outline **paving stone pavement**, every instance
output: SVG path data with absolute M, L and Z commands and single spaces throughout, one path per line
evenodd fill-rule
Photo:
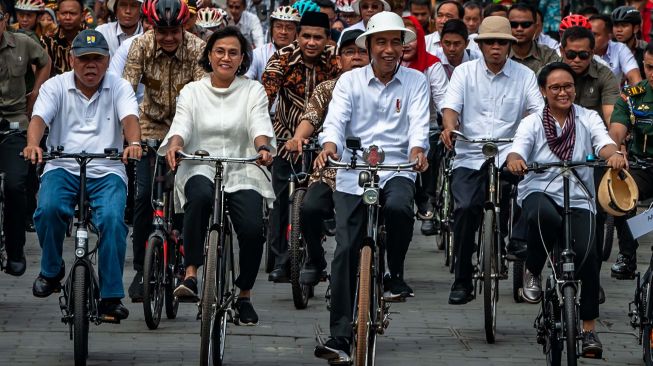
M 393 305 L 390 327 L 378 342 L 377 365 L 521 365 L 546 364 L 541 349 L 536 343 L 533 323 L 540 306 L 513 303 L 510 280 L 501 282 L 497 326 L 497 342 L 491 345 L 485 342 L 481 298 L 463 306 L 448 305 L 447 300 L 452 277 L 444 266 L 442 252 L 435 249 L 435 237 L 423 237 L 416 222 L 414 239 L 407 257 L 406 280 L 415 289 L 416 297 L 405 303 Z M 257 327 L 236 327 L 230 324 L 225 361 L 227 365 L 323 365 L 327 363 L 313 357 L 316 325 L 328 333 L 328 315 L 323 297 L 326 287 L 323 283 L 316 288 L 316 295 L 305 310 L 294 310 L 289 284 L 269 284 L 266 274 L 261 269 L 254 290 L 253 301 L 261 322 Z M 40 250 L 35 234 L 28 233 L 27 256 L 29 270 L 20 278 L 0 274 L 0 365 L 73 365 L 73 343 L 69 340 L 68 328 L 62 323 L 56 295 L 40 300 L 31 295 L 32 282 L 38 273 Z M 194 304 L 181 304 L 177 319 L 163 319 L 157 331 L 148 330 L 143 317 L 142 304 L 127 303 L 131 315 L 119 325 L 105 324 L 90 327 L 89 365 L 186 365 L 199 364 L 199 321 L 195 320 L 197 309 Z M 602 266 L 602 281 L 608 300 L 601 308 L 601 319 L 598 328 L 604 347 L 604 360 L 580 360 L 581 365 L 643 365 L 641 352 L 627 318 L 628 304 L 634 293 L 635 281 L 619 281 L 609 278 L 609 262 Z M 647 237 L 639 252 L 639 269 L 643 271 L 648 266 L 651 237 Z M 130 243 L 124 277 L 125 289 L 133 278 Z M 64 251 L 67 263 L 71 263 L 73 254 L 71 242 L 68 238 Z M 333 253 L 333 240 L 328 240 L 328 256 Z M 611 261 L 617 256 L 614 249 Z

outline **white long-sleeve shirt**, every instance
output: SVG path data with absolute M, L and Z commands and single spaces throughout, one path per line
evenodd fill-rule
M 128 38 L 124 41 L 116 51 L 114 55 L 111 57 L 108 72 L 117 75 L 118 77 L 122 77 L 123 73 L 126 63 L 129 50 L 133 41 L 138 37 L 142 35 Z M 144 84 L 139 83 L 135 94 L 138 104 L 140 105 L 143 99 L 144 91 Z
M 442 47 L 436 49 L 436 52 L 433 54 L 440 59 L 443 67 L 449 80 L 456 66 L 451 65 Z M 483 57 L 482 52 L 469 49 L 466 49 L 463 53 L 462 63 L 481 58 Z
M 344 73 L 339 79 L 335 86 L 322 132 L 319 136 L 320 144 L 330 142 L 335 144 L 342 161 L 350 161 L 351 152 L 345 149 L 345 139 L 350 136 L 359 137 L 364 148 L 374 145 L 381 147 L 385 153 L 385 164 L 400 164 L 408 162 L 410 150 L 414 147 L 420 147 L 428 151 L 429 117 L 429 107 L 430 99 L 428 83 L 424 74 L 401 66 L 391 81 L 386 86 L 375 77 L 372 67 L 369 65 Z M 358 186 L 358 171 L 337 170 L 336 190 L 346 193 L 360 195 L 363 189 Z M 379 172 L 381 188 L 391 177 L 402 176 L 414 180 L 417 174 L 410 172 Z
M 424 73 L 429 84 L 431 100 L 430 107 L 430 126 L 431 130 L 437 130 L 440 128 L 437 124 L 437 115 L 439 112 L 439 108 L 443 101 L 447 90 L 448 82 L 448 78 L 444 68 L 441 62 L 437 62 L 426 69 Z
M 560 160 L 549 148 L 544 130 L 542 121 L 543 109 L 538 112 L 530 115 L 522 120 L 517 130 L 510 152 L 519 154 L 528 164 L 536 162 L 543 163 L 559 162 Z M 610 144 L 616 145 L 609 136 L 602 119 L 596 112 L 574 104 L 576 133 L 572 161 L 584 161 L 589 153 L 593 153 L 598 156 L 601 149 Z M 520 206 L 525 198 L 532 193 L 539 192 L 544 192 L 555 201 L 558 206 L 563 207 L 563 180 L 559 169 L 550 169 L 542 173 L 529 172 L 519 184 L 518 189 L 518 202 Z M 571 207 L 587 209 L 595 213 L 594 197 L 595 191 L 594 187 L 593 170 L 587 167 L 580 167 L 575 169 L 577 173 L 587 188 L 591 197 L 587 197 L 587 193 L 583 191 L 582 187 L 571 178 L 570 193 L 570 199 Z M 556 123 L 556 132 L 558 136 L 562 133 L 562 128 Z
M 137 36 L 143 34 L 143 28 L 140 22 L 139 22 L 135 31 L 132 35 L 128 35 L 124 33 L 121 27 L 117 21 L 99 25 L 95 30 L 103 34 L 109 46 L 110 56 L 113 57 L 115 53 L 122 43 L 129 39 Z
M 241 32 L 252 46 L 254 48 L 262 47 L 265 43 L 264 36 L 261 24 L 257 16 L 247 11 L 243 11 L 240 19 L 238 23 L 235 23 L 231 17 L 229 21 L 229 25 L 233 25 L 239 28 Z
M 501 72 L 495 74 L 488 69 L 483 58 L 461 64 L 454 71 L 441 109 L 449 108 L 459 113 L 460 131 L 470 139 L 481 138 L 512 138 L 522 118 L 541 109 L 544 105 L 543 98 L 538 88 L 535 75 L 530 69 L 508 58 Z M 453 165 L 454 169 L 460 167 L 478 170 L 486 160 L 481 151 L 482 145 L 457 141 L 455 145 L 456 156 Z M 499 146 L 499 166 L 505 160 L 510 144 L 502 142 Z
M 609 41 L 606 53 L 599 57 L 604 61 L 605 61 L 615 76 L 620 80 L 629 72 L 634 69 L 639 70 L 638 64 L 629 48 L 624 44 L 619 42 Z
M 257 47 L 252 53 L 252 62 L 248 70 L 245 74 L 246 77 L 252 80 L 257 80 L 260 82 L 262 82 L 261 78 L 266 66 L 268 61 L 277 50 L 276 46 L 271 42 L 270 42 L 260 47 Z

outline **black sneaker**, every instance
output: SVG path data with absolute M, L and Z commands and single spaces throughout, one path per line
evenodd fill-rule
M 327 360 L 330 362 L 338 361 L 343 362 L 348 362 L 350 358 L 350 342 L 348 338 L 344 337 L 330 337 L 324 344 L 316 346 L 314 353 L 315 357 Z
M 98 305 L 98 312 L 102 315 L 113 318 L 115 320 L 119 321 L 127 318 L 129 314 L 128 309 L 124 306 L 119 298 L 107 298 L 101 300 Z
M 144 293 L 143 276 L 143 271 L 137 271 L 130 286 L 129 285 L 128 294 L 131 299 L 132 303 L 138 303 L 143 302 Z
M 182 281 L 182 283 L 177 286 L 173 292 L 174 296 L 178 297 L 180 301 L 185 302 L 183 301 L 190 302 L 197 301 L 198 297 L 197 278 L 195 277 L 188 277 Z
M 384 298 L 388 301 L 402 301 L 408 297 L 414 297 L 414 292 L 411 287 L 407 285 L 403 278 L 397 277 L 393 277 L 388 274 L 384 275 Z
M 594 358 L 598 359 L 602 358 L 602 344 L 597 335 L 594 331 L 583 331 L 582 336 L 582 353 L 583 357 L 590 358 Z
M 258 324 L 258 316 L 254 309 L 249 298 L 239 297 L 235 304 L 236 314 L 238 321 L 239 325 L 253 326 Z
M 62 264 L 60 270 L 56 277 L 52 278 L 51 277 L 47 277 L 39 273 L 33 284 L 33 296 L 38 297 L 47 297 L 54 293 L 59 293 L 61 290 L 61 285 L 60 281 L 64 278 L 65 274 L 65 265 L 62 261 Z
M 473 292 L 474 290 L 472 284 L 468 284 L 456 282 L 454 282 L 449 296 L 448 303 L 454 305 L 462 305 L 467 303 L 472 300 L 473 300 L 474 296 Z
M 616 262 L 611 267 L 611 276 L 614 278 L 623 280 L 626 279 L 635 279 L 635 272 L 637 268 L 637 265 L 635 256 L 629 256 L 619 253 Z

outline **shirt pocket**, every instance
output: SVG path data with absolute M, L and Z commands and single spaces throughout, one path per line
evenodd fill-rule
M 24 77 L 27 71 L 27 59 L 21 56 L 19 56 L 12 61 L 9 66 L 9 70 L 11 77 L 16 78 L 20 78 Z
M 498 111 L 497 115 L 498 119 L 502 122 L 511 123 L 521 120 L 521 103 L 520 98 L 514 97 L 503 97 L 497 104 Z

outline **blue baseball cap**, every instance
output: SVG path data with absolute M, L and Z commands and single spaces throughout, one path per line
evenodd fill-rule
M 73 41 L 71 50 L 75 57 L 92 54 L 98 54 L 104 56 L 109 56 L 109 47 L 107 41 L 101 33 L 95 30 L 84 30 L 77 35 Z

